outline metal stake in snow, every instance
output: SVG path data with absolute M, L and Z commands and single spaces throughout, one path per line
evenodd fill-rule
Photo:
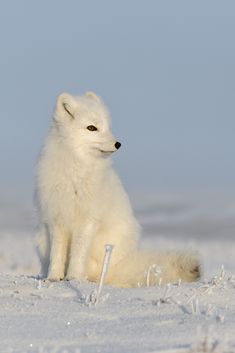
M 95 303 L 96 305 L 99 301 L 101 294 L 105 278 L 108 271 L 109 264 L 113 248 L 113 245 L 109 244 L 106 244 L 105 247 L 105 253 L 101 272 L 96 295 L 95 299 Z

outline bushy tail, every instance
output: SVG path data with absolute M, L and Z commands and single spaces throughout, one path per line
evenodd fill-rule
M 150 286 L 173 282 L 177 282 L 181 280 L 184 282 L 191 282 L 200 278 L 200 268 L 198 259 L 193 255 L 189 253 L 168 253 L 160 254 L 155 252 L 142 251 L 133 253 L 113 267 L 112 265 L 108 274 L 106 283 L 118 287 L 127 287 Z

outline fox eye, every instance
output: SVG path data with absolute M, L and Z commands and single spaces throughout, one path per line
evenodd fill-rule
M 90 131 L 97 131 L 98 130 L 94 125 L 90 125 L 86 127 L 88 128 L 87 129 Z

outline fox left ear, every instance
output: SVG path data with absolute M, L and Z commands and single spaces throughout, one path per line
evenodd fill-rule
M 101 98 L 95 94 L 95 93 L 91 91 L 87 91 L 85 94 L 87 97 L 92 99 L 100 103 L 101 102 L 102 102 Z
M 69 119 L 74 119 L 74 106 L 75 104 L 74 99 L 70 94 L 66 93 L 61 93 L 58 97 L 57 99 L 55 112 L 54 117 L 55 120 L 58 121 L 62 121 L 60 120 L 71 118 Z

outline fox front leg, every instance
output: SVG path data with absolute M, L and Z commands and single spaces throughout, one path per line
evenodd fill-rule
M 65 274 L 65 267 L 67 258 L 68 246 L 68 238 L 63 230 L 58 227 L 59 226 L 55 226 L 50 229 L 50 253 L 49 266 L 47 278 L 52 281 L 58 281 L 63 279 Z
M 73 234 L 71 244 L 69 261 L 66 279 L 69 280 L 73 279 L 84 280 L 86 279 L 85 273 L 87 272 L 86 269 L 87 261 L 91 245 L 97 230 L 97 223 L 91 223 L 93 224 L 86 225 L 81 229 L 77 232 Z

